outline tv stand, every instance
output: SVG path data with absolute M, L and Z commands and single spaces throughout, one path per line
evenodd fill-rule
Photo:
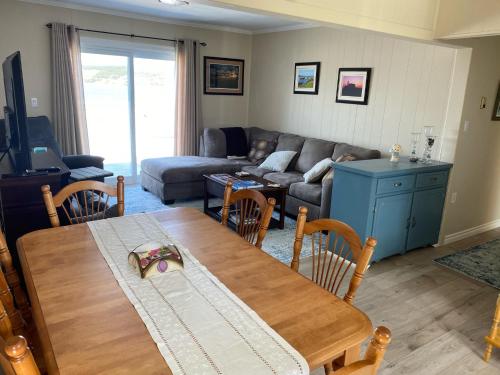
M 19 267 L 18 259 L 15 244 L 19 237 L 29 232 L 40 229 L 49 228 L 50 224 L 41 193 L 41 186 L 46 184 L 51 186 L 51 190 L 55 193 L 68 184 L 70 171 L 60 158 L 49 148 L 45 153 L 32 153 L 32 172 L 21 175 L 14 173 L 9 158 L 4 158 L 0 164 L 0 194 L 1 214 L 8 246 L 12 253 L 16 267 Z

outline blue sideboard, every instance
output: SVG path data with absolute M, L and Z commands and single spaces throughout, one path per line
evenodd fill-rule
M 430 164 L 413 163 L 402 157 L 399 163 L 392 163 L 387 159 L 378 159 L 335 163 L 330 217 L 344 222 L 353 227 L 363 241 L 369 236 L 376 238 L 378 242 L 372 260 L 377 261 L 392 255 L 404 253 L 409 250 L 434 244 L 438 242 L 443 209 L 445 201 L 449 172 L 453 164 L 434 161 Z

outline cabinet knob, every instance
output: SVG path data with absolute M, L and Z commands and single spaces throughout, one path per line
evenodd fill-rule
M 402 182 L 397 182 L 393 184 L 394 187 L 398 187 L 402 186 Z
M 416 218 L 414 217 L 412 217 L 412 222 L 411 226 L 413 229 L 416 225 Z

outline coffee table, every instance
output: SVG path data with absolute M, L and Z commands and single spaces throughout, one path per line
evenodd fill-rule
M 278 187 L 271 187 L 267 185 L 274 182 L 253 175 L 240 177 L 233 174 L 230 174 L 237 179 L 244 180 L 253 180 L 260 183 L 265 186 L 258 188 L 252 189 L 260 192 L 267 198 L 276 198 L 276 207 L 279 207 L 279 220 L 272 217 L 269 228 L 275 228 L 284 229 L 285 213 L 286 197 L 288 189 L 282 186 Z M 204 213 L 220 221 L 221 217 L 220 212 L 223 206 L 209 206 L 209 199 L 212 197 L 223 199 L 224 198 L 225 184 L 211 177 L 213 175 L 203 175 L 204 181 Z

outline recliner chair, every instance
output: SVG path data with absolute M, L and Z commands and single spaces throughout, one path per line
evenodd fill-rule
M 92 166 L 103 169 L 103 164 L 104 158 L 98 156 L 86 155 L 63 155 L 59 145 L 55 138 L 50 121 L 47 116 L 39 116 L 35 117 L 28 117 L 28 131 L 30 146 L 30 148 L 39 147 L 47 147 L 51 149 L 59 156 L 69 169 L 83 168 Z M 4 125 L 0 123 L 3 129 Z M 2 122 L 5 120 L 0 120 Z

